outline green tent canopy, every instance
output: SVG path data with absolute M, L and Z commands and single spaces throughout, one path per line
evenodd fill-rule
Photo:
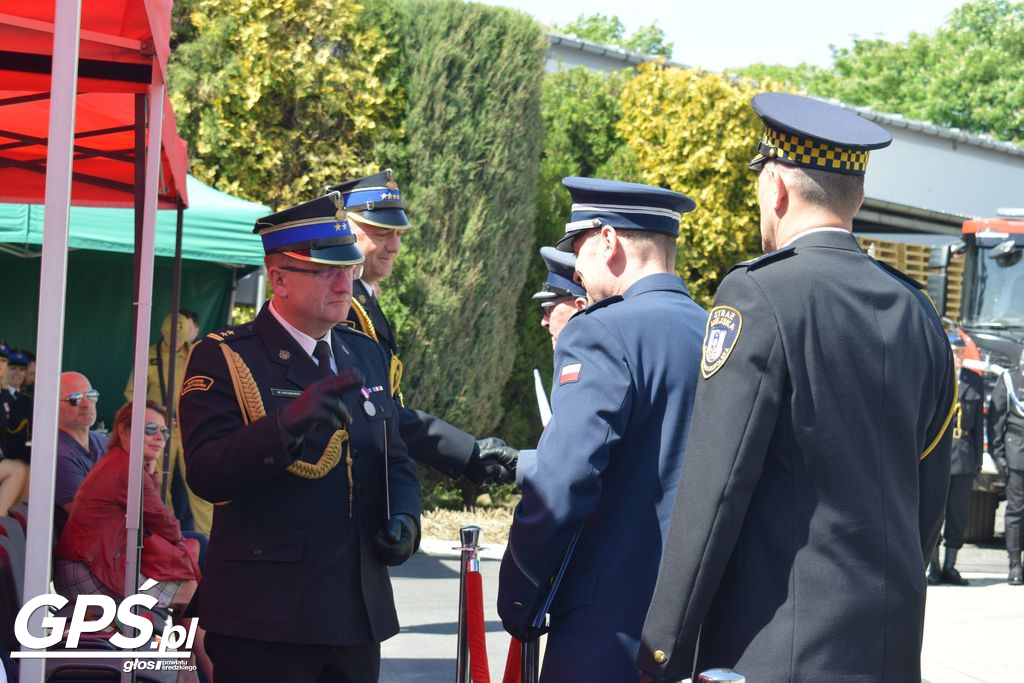
M 134 210 L 72 207 L 70 218 L 67 295 L 62 369 L 84 372 L 101 393 L 99 412 L 109 425 L 114 412 L 120 407 L 132 364 L 134 311 L 133 298 Z M 268 207 L 224 194 L 188 176 L 189 208 L 184 211 L 182 251 L 181 306 L 198 312 L 202 333 L 223 327 L 227 323 L 236 279 L 262 263 L 263 251 L 259 238 L 251 233 L 255 220 L 271 212 Z M 38 320 L 40 261 L 43 225 L 43 206 L 0 203 L 0 337 L 15 347 L 35 350 Z M 170 309 L 176 222 L 176 210 L 160 210 L 157 217 L 151 343 L 159 338 L 161 324 Z

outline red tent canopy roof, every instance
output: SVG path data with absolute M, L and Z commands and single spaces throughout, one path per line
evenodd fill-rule
M 170 0 L 83 0 L 82 9 L 78 92 L 75 122 L 75 156 L 72 204 L 99 206 L 129 206 L 133 205 L 135 125 L 134 94 L 146 92 L 152 82 L 164 82 L 169 46 Z M 50 66 L 53 43 L 54 2 L 0 2 L 0 201 L 41 203 L 44 199 L 46 148 L 49 116 Z M 165 94 L 163 109 L 161 176 L 159 180 L 160 207 L 169 208 L 186 199 L 187 146 L 177 134 L 173 111 Z

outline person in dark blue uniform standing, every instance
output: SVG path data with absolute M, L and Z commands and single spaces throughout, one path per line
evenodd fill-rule
M 530 641 L 541 633 L 531 625 L 539 611 L 552 616 L 540 680 L 555 683 L 638 680 L 639 672 L 634 663 L 647 601 L 653 588 L 659 556 L 682 461 L 699 361 L 699 342 L 707 318 L 674 270 L 680 216 L 696 206 L 687 196 L 658 187 L 588 178 L 567 178 L 562 181 L 573 197 L 573 214 L 558 249 L 576 252 L 575 274 L 594 303 L 566 323 L 556 346 L 551 398 L 553 415 L 539 442 L 535 469 L 526 473 L 500 570 L 498 611 L 506 631 Z M 568 567 L 548 609 L 545 603 L 566 554 Z
M 946 548 L 944 558 L 940 565 L 939 544 L 934 547 L 927 579 L 929 585 L 947 584 L 964 586 L 970 584 L 955 568 L 958 551 L 963 545 L 974 479 L 982 465 L 984 418 L 983 406 L 985 397 L 982 379 L 977 373 L 962 367 L 965 345 L 959 334 L 954 332 L 949 337 L 958 378 L 958 409 L 954 419 L 953 438 L 951 450 L 951 474 L 942 536 Z
M 1008 584 L 1013 585 L 1024 585 L 1024 571 L 1022 565 L 1022 529 L 1024 525 L 1024 352 L 1017 367 L 1006 369 L 993 388 L 989 416 L 989 436 L 991 452 L 996 465 L 1006 478 L 1005 541 L 1009 559 Z
M 399 354 L 395 332 L 380 304 L 380 282 L 391 274 L 394 261 L 401 249 L 402 234 L 410 227 L 401 193 L 390 168 L 364 178 L 353 179 L 327 189 L 341 193 L 345 206 L 346 217 L 357 239 L 357 244 L 365 257 L 359 277 L 354 282 L 352 303 L 347 319 L 350 325 L 379 342 L 389 355 L 389 367 L 392 391 L 400 406 L 400 431 L 412 458 L 454 479 L 464 476 L 475 484 L 500 484 L 514 481 L 517 454 L 501 440 L 491 437 L 478 440 L 472 435 L 431 414 L 405 406 L 401 386 L 404 370 Z
M 355 265 L 363 260 L 344 217 L 340 196 L 334 193 L 256 221 L 274 294 L 252 323 L 209 334 L 194 347 L 187 365 L 179 406 L 189 485 L 202 497 L 216 504 L 205 570 L 195 604 L 218 681 L 345 681 L 359 683 L 378 681 L 381 642 L 399 631 L 387 566 L 403 563 L 418 547 L 421 496 L 415 468 L 398 433 L 398 407 L 392 398 L 386 354 L 375 341 L 356 331 L 335 326 L 347 314 Z
M 645 626 L 638 664 L 654 680 L 676 681 L 711 667 L 731 667 L 752 681 L 918 681 L 925 600 L 925 565 L 938 538 L 949 480 L 951 430 L 957 401 L 956 378 L 946 332 L 919 284 L 865 255 L 850 232 L 863 198 L 863 176 L 870 150 L 887 146 L 892 138 L 885 130 L 847 110 L 814 99 L 780 93 L 757 94 L 751 105 L 767 126 L 751 168 L 757 170 L 763 256 L 734 267 L 720 284 L 709 318 L 692 425 L 670 531 Z

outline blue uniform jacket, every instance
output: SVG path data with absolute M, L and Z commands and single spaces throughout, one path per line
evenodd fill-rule
M 600 301 L 573 318 L 562 332 L 556 350 L 552 395 L 553 417 L 539 442 L 536 468 L 524 477 L 522 501 L 516 511 L 500 573 L 498 609 L 502 621 L 513 629 L 528 623 L 539 609 L 576 530 L 583 525 L 579 542 L 551 609 L 551 626 L 543 669 L 544 681 L 627 681 L 639 678 L 634 662 L 680 472 L 700 359 L 700 346 L 707 315 L 690 297 L 684 283 L 673 274 L 657 274 L 640 279 L 622 295 Z

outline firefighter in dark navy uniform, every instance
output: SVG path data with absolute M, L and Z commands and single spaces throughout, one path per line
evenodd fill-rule
M 208 335 L 192 349 L 178 406 L 191 488 L 216 506 L 206 565 L 194 607 L 207 632 L 206 641 L 218 681 L 378 681 L 381 642 L 399 629 L 387 567 L 405 562 L 418 545 L 421 495 L 413 464 L 398 433 L 398 410 L 390 389 L 387 356 L 374 339 L 335 324 L 347 314 L 354 268 L 362 259 L 344 217 L 340 196 L 334 193 L 256 221 L 274 294 L 252 323 Z
M 863 177 L 869 151 L 891 143 L 889 132 L 849 111 L 818 100 L 782 93 L 757 94 L 751 105 L 767 126 L 751 168 L 757 170 L 763 256 L 735 267 L 722 280 L 709 318 L 693 417 L 671 526 L 643 633 L 639 665 L 653 680 L 677 681 L 714 666 L 734 669 L 751 681 L 918 681 L 924 619 L 926 562 L 938 538 L 948 486 L 952 421 L 957 403 L 955 375 L 947 336 L 935 311 L 917 283 L 866 256 L 850 232 L 863 198 Z
M 983 421 L 984 386 L 980 375 L 962 367 L 965 345 L 959 334 L 954 332 L 949 337 L 959 381 L 958 391 L 959 403 L 954 422 L 951 456 L 951 475 L 942 537 L 945 545 L 944 559 L 940 565 L 939 545 L 933 550 L 928 577 L 929 585 L 947 584 L 964 586 L 970 584 L 955 568 L 958 551 L 962 548 L 967 521 L 974 478 L 981 468 L 983 445 Z
M 557 340 L 551 396 L 552 417 L 539 442 L 535 466 L 523 475 L 521 502 L 516 508 L 499 577 L 498 612 L 506 630 L 522 639 L 535 639 L 541 630 L 534 627 L 537 614 L 547 612 L 551 619 L 541 675 L 543 682 L 637 681 L 640 674 L 634 663 L 647 602 L 652 590 L 686 440 L 706 312 L 692 300 L 683 281 L 674 272 L 680 217 L 696 205 L 687 196 L 659 187 L 589 178 L 567 178 L 562 181 L 572 196 L 572 217 L 557 248 L 576 253 L 575 271 L 593 304 L 569 320 Z M 563 580 L 555 580 L 567 556 Z
M 1006 494 L 1007 502 L 1004 516 L 1006 547 L 1009 557 L 1008 584 L 1013 585 L 1024 585 L 1024 572 L 1022 568 L 1022 523 L 1024 519 L 1024 352 L 1017 368 L 1007 370 L 996 383 L 993 389 L 990 410 L 990 423 L 989 436 L 991 452 L 998 468 L 1006 475 Z
M 357 239 L 357 244 L 366 257 L 360 276 L 354 283 L 352 305 L 348 315 L 349 324 L 378 341 L 389 352 L 391 385 L 400 406 L 400 431 L 412 458 L 453 478 L 463 476 L 477 484 L 499 484 L 514 481 L 517 452 L 494 437 L 479 439 L 431 414 L 405 406 L 401 388 L 403 373 L 395 332 L 380 305 L 380 281 L 389 276 L 401 246 L 402 233 L 410 227 L 401 193 L 390 168 L 379 173 L 332 186 L 327 190 L 340 192 L 344 200 L 347 218 Z

